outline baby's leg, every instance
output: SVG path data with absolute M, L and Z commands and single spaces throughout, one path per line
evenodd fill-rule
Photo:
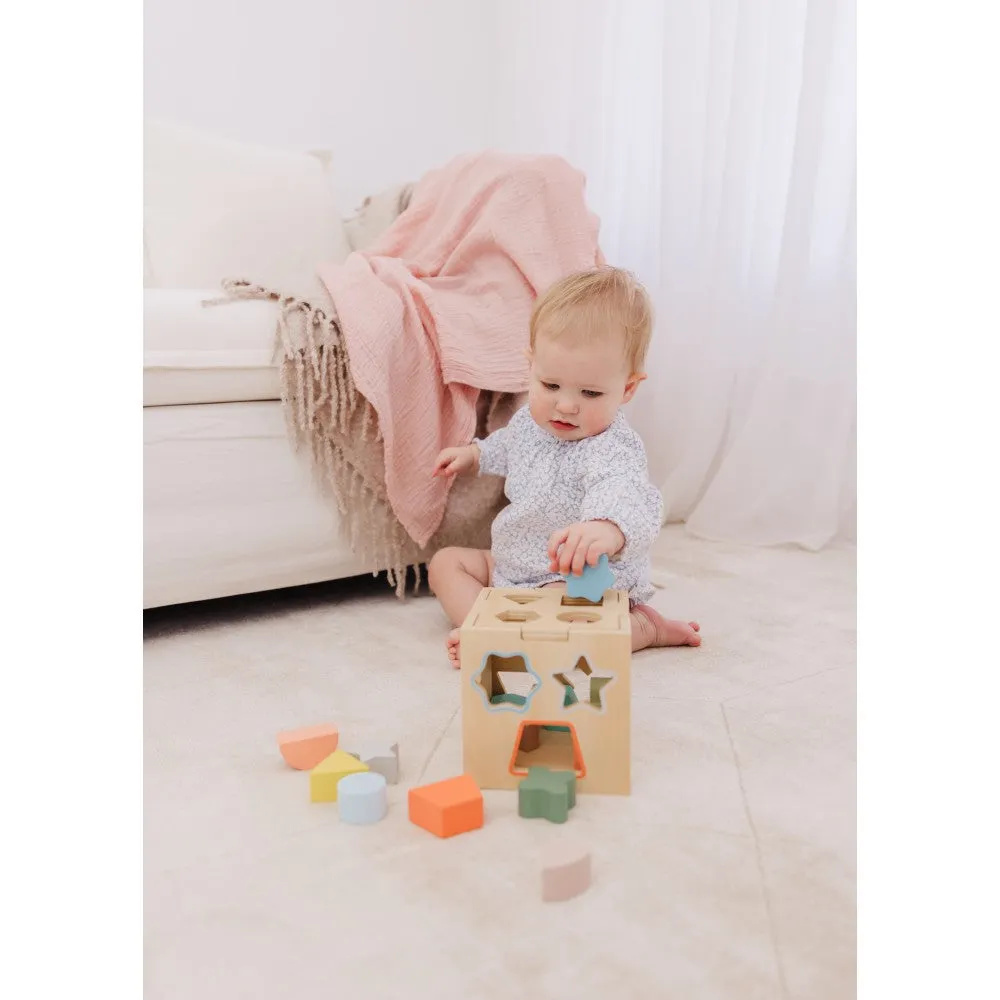
M 428 579 L 431 590 L 436 595 L 446 614 L 454 626 L 448 637 L 449 658 L 456 668 L 460 667 L 459 652 L 459 629 L 483 588 L 489 585 L 493 568 L 492 556 L 487 550 L 451 547 L 440 550 L 433 556 L 428 567 Z
M 700 626 L 696 621 L 686 622 L 665 619 L 661 614 L 650 606 L 645 604 L 639 604 L 631 609 L 632 652 L 651 647 L 691 645 L 696 646 L 701 645 Z

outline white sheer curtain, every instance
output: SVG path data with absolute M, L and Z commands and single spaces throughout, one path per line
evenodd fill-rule
M 699 536 L 761 544 L 794 543 L 816 549 L 836 538 L 853 537 L 855 501 L 855 12 L 852 0 L 510 0 L 494 8 L 499 84 L 491 114 L 494 142 L 502 148 L 561 153 L 588 174 L 588 201 L 602 219 L 602 246 L 610 262 L 635 270 L 655 299 L 658 321 L 649 363 L 651 378 L 630 408 L 630 418 L 645 437 L 653 477 L 664 492 L 669 521 L 683 520 Z

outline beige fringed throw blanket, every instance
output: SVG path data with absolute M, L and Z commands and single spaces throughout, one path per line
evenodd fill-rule
M 410 538 L 392 511 L 385 489 L 383 443 L 374 410 L 355 387 L 330 296 L 317 278 L 313 288 L 290 294 L 237 280 L 225 281 L 224 290 L 234 299 L 271 299 L 279 304 L 277 348 L 283 406 L 289 434 L 296 449 L 308 452 L 318 488 L 336 504 L 342 530 L 353 551 L 375 571 L 386 570 L 390 584 L 401 597 L 405 591 L 408 567 L 414 570 L 414 590 L 420 587 L 419 567 L 438 549 L 450 545 L 489 548 L 491 523 L 505 503 L 501 481 L 493 477 L 459 479 L 450 493 L 444 518 L 428 545 L 420 546 Z M 506 425 L 523 398 L 509 394 L 483 392 L 477 406 L 477 437 Z
M 229 298 L 273 299 L 279 306 L 277 349 L 284 412 L 293 444 L 308 452 L 319 488 L 335 502 L 350 546 L 376 572 L 385 568 L 400 597 L 405 592 L 407 567 L 417 567 L 445 544 L 489 548 L 491 522 L 504 503 L 501 481 L 493 477 L 460 479 L 451 484 L 430 476 L 439 448 L 464 442 L 505 425 L 524 398 L 528 317 L 536 294 L 564 274 L 603 262 L 596 244 L 597 220 L 585 210 L 582 176 L 557 157 L 513 157 L 489 153 L 459 158 L 395 196 L 400 214 L 384 233 L 338 266 L 321 265 L 318 276 L 305 276 L 298 287 L 266 288 L 248 278 L 224 283 Z M 371 209 L 385 211 L 385 199 Z

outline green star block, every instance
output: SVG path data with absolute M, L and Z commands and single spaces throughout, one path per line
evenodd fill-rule
M 518 812 L 522 818 L 545 818 L 554 823 L 564 823 L 568 818 L 568 812 L 576 805 L 576 774 L 571 771 L 552 771 L 543 767 L 530 767 L 526 778 L 520 783 L 518 791 Z

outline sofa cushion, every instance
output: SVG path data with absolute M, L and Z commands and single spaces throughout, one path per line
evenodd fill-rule
M 278 318 L 278 305 L 270 301 L 227 301 L 222 304 L 205 307 L 202 301 L 219 299 L 221 295 L 217 289 L 145 289 L 144 297 L 144 406 L 280 399 L 278 368 L 275 363 L 275 336 Z
M 149 119 L 145 124 L 144 163 L 144 232 L 147 255 L 147 280 L 158 288 L 217 288 L 225 278 L 239 278 L 276 288 L 322 262 L 342 262 L 351 250 L 335 202 L 327 168 L 318 156 L 270 149 L 208 136 L 189 129 Z

